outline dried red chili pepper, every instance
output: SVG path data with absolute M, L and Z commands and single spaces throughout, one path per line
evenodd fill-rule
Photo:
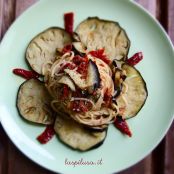
M 115 127 L 118 129 L 124 134 L 128 135 L 130 138 L 132 135 L 132 134 L 127 123 L 125 119 L 122 118 L 122 116 L 117 116 L 114 122 Z
M 143 58 L 143 56 L 142 52 L 139 52 L 133 55 L 133 56 L 126 60 L 126 63 L 132 66 L 134 66 L 140 62 Z
M 65 13 L 64 16 L 64 23 L 65 29 L 68 33 L 72 34 L 73 33 L 74 19 L 74 13 L 72 12 L 68 12 L 70 13 Z
M 37 138 L 37 140 L 42 144 L 46 144 L 51 138 L 52 140 L 52 138 L 55 134 L 55 132 L 53 126 L 54 125 L 48 125 L 44 131 L 44 132 L 40 134 Z
M 39 74 L 33 71 L 26 70 L 18 68 L 14 69 L 13 68 L 13 73 L 22 77 L 28 80 L 32 78 L 39 78 Z
M 106 58 L 108 57 L 104 54 L 104 49 L 100 49 L 95 51 L 90 51 L 89 54 L 91 54 L 93 56 L 102 60 L 107 64 L 110 64 L 112 62 L 108 59 L 110 58 Z

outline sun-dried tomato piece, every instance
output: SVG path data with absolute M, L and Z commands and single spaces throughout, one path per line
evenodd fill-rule
M 44 132 L 40 134 L 37 138 L 37 139 L 41 144 L 45 144 L 52 139 L 52 138 L 55 134 L 55 132 L 53 126 L 54 125 L 48 125 L 44 131 Z
M 132 66 L 134 66 L 140 62 L 143 58 L 143 53 L 141 52 L 139 52 L 133 55 L 133 56 L 126 60 L 126 63 Z
M 68 33 L 72 34 L 73 33 L 74 19 L 74 13 L 72 12 L 68 12 L 70 13 L 65 13 L 64 16 L 64 23 L 65 29 Z
M 78 55 L 76 55 L 75 57 L 74 55 L 73 62 L 74 63 L 77 65 L 77 72 L 81 74 L 82 76 L 82 78 L 86 79 L 87 75 L 88 66 L 89 62 L 87 57 L 82 57 Z
M 98 49 L 100 50 L 90 51 L 89 54 L 91 54 L 93 56 L 102 60 L 107 64 L 110 64 L 112 62 L 108 59 L 110 58 L 106 58 L 108 57 L 104 54 L 104 49 Z
M 15 68 L 17 69 L 13 69 L 13 73 L 22 77 L 28 80 L 33 78 L 37 79 L 35 78 L 39 78 L 39 74 L 34 71 L 24 70 L 25 69 Z
M 69 52 L 72 51 L 72 44 L 68 44 L 67 46 L 66 44 L 62 50 L 63 55 L 64 54 Z
M 122 116 L 117 116 L 114 122 L 115 127 L 118 129 L 124 134 L 128 135 L 130 138 L 132 135 L 131 130 L 130 130 L 128 125 L 125 119 L 122 118 Z

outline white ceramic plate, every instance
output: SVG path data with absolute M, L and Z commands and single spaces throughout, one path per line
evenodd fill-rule
M 66 0 L 42 0 L 24 13 L 16 21 L 11 27 L 5 36 L 1 44 L 0 51 L 0 72 L 1 76 L 0 89 L 0 111 L 1 123 L 9 137 L 13 142 L 24 154 L 37 163 L 46 168 L 56 172 L 71 174 L 89 173 L 102 174 L 117 172 L 134 164 L 146 156 L 160 141 L 164 136 L 172 121 L 174 110 L 174 53 L 172 45 L 163 30 L 152 17 L 139 6 L 127 0 L 84 0 L 74 0 L 70 1 Z M 118 21 L 128 34 L 131 41 L 130 56 L 138 51 L 142 51 L 144 55 L 144 60 L 137 66 L 147 83 L 149 94 L 146 104 L 136 117 L 129 120 L 128 121 L 133 133 L 132 139 L 124 136 L 112 126 L 110 126 L 107 137 L 103 145 L 97 149 L 86 152 L 80 152 L 74 151 L 62 144 L 56 137 L 46 145 L 41 145 L 36 141 L 36 136 L 44 130 L 44 127 L 30 124 L 22 119 L 17 112 L 16 103 L 16 97 L 19 86 L 25 80 L 12 74 L 12 69 L 18 67 L 28 69 L 27 65 L 24 59 L 25 50 L 30 40 L 37 34 L 48 27 L 55 26 L 59 26 L 63 27 L 63 13 L 73 11 L 75 14 L 75 26 L 84 19 L 90 16 L 97 16 L 104 19 Z M 87 161 L 91 161 L 95 162 L 102 159 L 102 165 L 78 165 L 74 166 L 65 164 L 66 158 L 68 162 L 82 160 L 83 162 Z

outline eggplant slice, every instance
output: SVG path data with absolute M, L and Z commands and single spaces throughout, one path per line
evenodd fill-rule
M 127 89 L 123 89 L 121 90 L 125 92 L 122 92 L 120 96 L 118 96 L 117 101 L 116 99 L 119 108 L 124 108 L 125 110 L 122 115 L 123 117 L 123 118 L 127 119 L 132 117 L 134 116 L 140 111 L 144 104 L 146 100 L 148 93 L 145 82 L 139 71 L 133 67 L 128 65 L 129 64 L 123 64 L 122 69 L 126 71 L 127 76 L 124 82 L 123 88 L 125 88 L 125 84 Z
M 64 70 L 66 74 L 68 74 L 75 84 L 81 89 L 89 89 L 89 93 L 90 92 L 92 93 L 94 89 L 99 87 L 100 83 L 100 74 L 98 68 L 95 63 L 91 60 L 89 62 L 87 75 L 87 79 L 82 78 L 82 75 L 76 71 L 76 69 L 73 70 L 67 69 Z
M 51 98 L 47 90 L 42 82 L 36 79 L 31 79 L 26 81 L 20 86 L 17 98 L 17 106 L 20 113 L 22 117 L 31 122 L 45 124 L 45 125 L 52 124 L 54 121 L 54 113 L 50 106 Z
M 100 146 L 104 141 L 106 137 L 107 131 L 108 130 L 102 131 L 98 131 L 90 130 L 84 127 L 80 124 L 74 121 L 73 119 L 60 116 L 57 116 L 54 127 L 55 131 L 57 134 L 60 140 L 66 144 L 67 145 L 76 150 L 85 151 L 92 149 L 92 148 Z
M 56 53 L 56 49 L 63 49 L 64 46 L 71 43 L 72 42 L 72 38 L 70 34 L 67 33 L 64 29 L 56 27 L 53 27 L 46 30 L 39 34 L 31 40 L 26 50 L 26 58 L 32 69 L 38 73 L 42 75 L 44 75 L 42 71 L 42 68 L 45 63 L 55 62 Z
M 77 42 L 81 42 L 83 46 L 83 48 L 79 48 L 81 44 L 74 44 L 80 53 L 84 48 L 88 49 L 86 50 L 87 52 L 103 48 L 105 49 L 105 53 L 109 59 L 111 59 L 112 62 L 114 59 L 121 60 L 126 60 L 130 46 L 130 41 L 125 31 L 119 24 L 119 23 L 112 21 L 100 19 L 97 17 L 90 17 L 80 23 L 77 27 L 75 31 L 79 37 L 80 41 L 78 39 Z

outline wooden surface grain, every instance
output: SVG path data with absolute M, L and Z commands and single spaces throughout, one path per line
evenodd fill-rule
M 153 152 L 151 153 L 144 159 L 132 167 L 121 172 L 119 174 L 174 174 L 174 125 L 173 123 L 166 136 Z M 30 173 L 37 174 L 53 174 L 53 173 L 39 166 L 31 161 L 26 157 L 13 145 L 0 125 L 0 174 L 32 174 Z M 174 0 L 135 0 L 140 4 L 149 11 L 152 15 L 156 17 L 163 26 L 168 33 L 174 44 Z M 0 41 L 8 28 L 17 17 L 26 9 L 38 0 L 0 0 Z

